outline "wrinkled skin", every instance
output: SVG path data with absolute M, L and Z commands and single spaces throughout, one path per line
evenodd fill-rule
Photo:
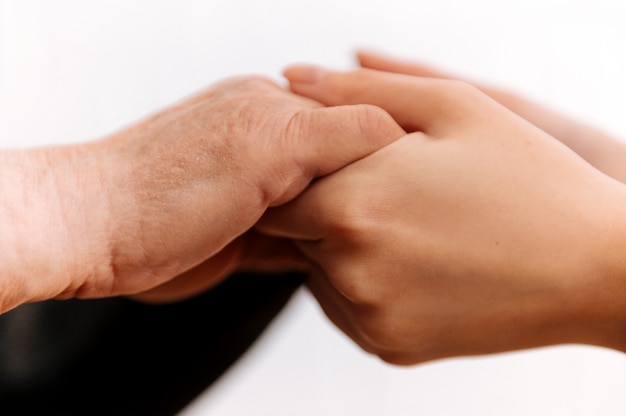
M 383 110 L 370 106 L 350 106 L 328 109 L 313 101 L 291 93 L 263 77 L 232 78 L 109 137 L 80 145 L 0 152 L 0 219 L 0 234 L 6 236 L 0 243 L 0 294 L 0 313 L 25 302 L 68 297 L 88 298 L 135 294 L 139 300 L 156 301 L 177 300 L 214 285 L 239 266 L 248 266 L 260 258 L 262 269 L 302 268 L 302 262 L 290 255 L 290 244 L 247 233 L 268 207 L 290 201 L 316 177 L 326 175 L 375 151 L 403 135 L 403 131 Z M 276 253 L 275 264 L 257 246 Z

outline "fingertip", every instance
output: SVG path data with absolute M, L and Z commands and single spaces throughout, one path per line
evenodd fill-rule
M 299 64 L 297 65 L 292 65 L 288 67 L 283 71 L 283 75 L 292 85 L 297 84 L 313 85 L 319 83 L 326 75 L 328 71 L 319 66 L 308 64 Z
M 373 69 L 377 69 L 382 66 L 383 67 L 390 65 L 395 65 L 400 63 L 400 59 L 392 57 L 387 54 L 378 51 L 368 50 L 362 49 L 357 51 L 356 56 L 360 66 L 364 68 Z
M 378 54 L 377 53 L 367 48 L 357 48 L 354 53 L 354 55 L 359 65 L 361 66 L 364 60 L 366 61 L 370 56 L 375 56 Z
M 360 67 L 368 67 L 368 63 L 379 59 L 383 56 L 381 53 L 370 50 L 364 49 L 358 49 L 355 55 Z

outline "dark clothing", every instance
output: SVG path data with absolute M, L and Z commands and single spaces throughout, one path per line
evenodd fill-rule
M 0 413 L 5 416 L 22 415 L 143 415 L 174 416 L 217 379 L 253 342 L 285 304 L 304 278 L 298 274 L 267 276 L 237 274 L 207 293 L 182 302 L 164 305 L 145 305 L 123 298 L 87 300 L 49 301 L 24 305 L 0 316 Z

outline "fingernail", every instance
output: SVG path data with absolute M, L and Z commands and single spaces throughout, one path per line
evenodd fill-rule
M 325 70 L 319 67 L 311 65 L 295 65 L 286 69 L 283 74 L 291 83 L 310 84 L 315 84 L 319 82 L 324 76 L 327 72 Z

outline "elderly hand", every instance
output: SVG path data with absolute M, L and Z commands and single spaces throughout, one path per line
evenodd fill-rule
M 300 250 L 318 266 L 307 283 L 329 318 L 364 349 L 396 364 L 411 364 L 446 357 L 489 353 L 563 343 L 588 343 L 626 350 L 626 313 L 625 280 L 626 191 L 623 185 L 601 173 L 565 146 L 471 86 L 462 82 L 400 75 L 364 69 L 346 73 L 332 72 L 312 67 L 294 67 L 285 71 L 294 91 L 331 106 L 360 103 L 376 104 L 389 112 L 404 128 L 413 132 L 368 157 L 318 181 L 291 203 L 268 211 L 256 227 L 265 234 L 293 239 Z
M 204 92 L 105 139 L 81 145 L 0 153 L 0 283 L 0 313 L 23 303 L 45 299 L 76 297 L 86 298 L 141 293 L 163 284 L 182 274 L 182 279 L 173 289 L 146 295 L 147 300 L 180 298 L 214 284 L 226 275 L 229 267 L 245 261 L 243 234 L 252 227 L 269 206 L 277 206 L 297 196 L 314 178 L 328 174 L 375 151 L 403 135 L 403 131 L 383 110 L 370 106 L 352 106 L 324 108 L 318 103 L 288 92 L 271 81 L 259 78 L 241 78 L 224 81 Z

